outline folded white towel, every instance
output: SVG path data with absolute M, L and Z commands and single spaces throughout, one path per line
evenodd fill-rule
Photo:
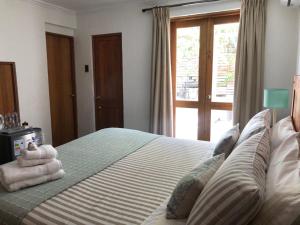
M 17 161 L 14 161 L 0 166 L 0 181 L 3 185 L 4 186 L 21 181 L 22 181 L 39 177 L 45 175 L 47 175 L 55 173 L 62 169 L 62 165 L 61 161 L 54 159 L 52 161 L 44 165 L 40 165 L 32 167 L 26 167 L 22 168 L 18 166 Z
M 22 153 L 21 153 L 24 159 L 28 160 L 33 159 L 52 159 L 57 157 L 57 152 L 55 148 L 53 146 L 49 145 L 43 145 L 38 147 L 37 146 L 37 150 L 30 151 L 26 150 L 22 151 Z
M 24 159 L 24 157 L 23 156 L 19 156 L 17 159 L 18 165 L 21 167 L 30 167 L 39 165 L 43 165 L 48 163 L 52 161 L 54 159 L 32 159 L 28 160 Z
M 63 177 L 65 173 L 62 169 L 57 172 L 52 174 L 51 174 L 40 176 L 35 178 L 22 181 L 10 184 L 11 185 L 3 185 L 3 186 L 7 191 L 12 192 L 17 191 L 24 188 L 40 184 L 55 180 L 59 179 Z

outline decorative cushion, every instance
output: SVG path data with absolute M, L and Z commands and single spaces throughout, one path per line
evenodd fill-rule
M 296 160 L 298 161 L 293 161 L 283 162 L 274 166 L 270 166 L 267 174 L 266 185 L 266 199 L 268 199 L 272 197 L 274 193 L 279 191 L 290 185 L 295 185 L 300 184 L 300 161 Z
M 221 154 L 210 159 L 202 163 L 201 163 L 179 181 L 167 205 L 167 210 L 166 217 L 169 219 L 182 219 L 187 218 L 197 198 L 210 178 L 212 177 L 225 160 L 225 155 Z
M 297 221 L 298 216 L 300 220 L 300 186 L 299 184 L 295 186 L 286 187 L 280 191 L 275 193 L 270 199 L 265 202 L 262 209 L 250 225 L 290 225 Z
M 285 118 L 276 123 L 272 129 L 272 133 L 271 142 L 272 147 L 271 150 L 276 148 L 288 137 L 293 134 L 297 133 L 294 129 L 294 128 L 291 116 L 289 116 Z
M 234 150 L 207 184 L 197 200 L 188 219 L 187 225 L 242 225 L 247 224 L 252 221 L 261 208 L 264 202 L 265 192 L 266 172 L 269 160 L 270 152 L 270 138 L 269 129 L 264 130 L 245 141 Z
M 277 165 L 283 162 L 294 161 L 299 160 L 299 133 L 293 133 L 295 134 L 291 134 L 284 140 L 275 148 L 271 150 L 271 154 L 270 167 Z
M 236 125 L 225 133 L 221 138 L 218 143 L 217 142 L 213 155 L 215 156 L 224 153 L 226 158 L 229 156 L 233 149 L 233 148 L 237 141 L 240 135 L 239 124 Z
M 250 120 L 246 125 L 242 132 L 236 145 L 237 146 L 252 136 L 258 133 L 266 128 L 269 129 L 271 125 L 271 110 L 268 109 L 260 112 L 250 119 Z
M 271 198 L 274 194 L 276 192 L 283 190 L 287 186 L 300 184 L 300 175 L 299 146 L 299 133 L 294 131 L 292 122 L 291 117 L 287 117 L 275 124 L 272 130 L 272 136 L 271 140 L 272 146 L 271 152 L 270 163 L 267 175 L 266 192 L 266 199 Z
M 299 141 L 300 133 L 295 131 L 293 125 L 291 117 L 290 116 L 283 119 L 277 123 L 275 125 L 272 129 L 271 147 L 271 157 L 270 166 L 273 166 L 282 162 L 292 161 L 300 159 L 299 158 Z

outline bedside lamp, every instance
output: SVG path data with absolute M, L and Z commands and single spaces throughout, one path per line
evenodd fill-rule
M 288 108 L 289 98 L 289 93 L 288 89 L 265 89 L 264 92 L 264 107 L 269 108 L 271 108 L 273 113 L 273 127 L 277 120 L 277 114 L 276 109 L 279 109 Z

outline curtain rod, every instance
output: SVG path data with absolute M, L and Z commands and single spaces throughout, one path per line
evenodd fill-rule
M 159 8 L 169 8 L 178 7 L 192 5 L 211 2 L 217 2 L 222 0 L 200 0 L 198 1 L 188 2 L 184 3 L 180 3 L 171 5 L 155 6 L 156 7 L 142 9 L 142 13 L 143 12 L 151 11 L 152 9 Z

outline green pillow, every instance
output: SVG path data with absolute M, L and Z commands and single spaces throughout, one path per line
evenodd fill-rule
M 168 219 L 183 219 L 188 217 L 198 197 L 206 184 L 209 180 L 215 173 L 225 160 L 225 154 L 221 154 L 209 159 L 206 161 L 201 163 L 197 166 L 189 173 L 182 178 L 178 183 L 172 194 L 167 206 L 167 210 L 166 217 Z
M 215 156 L 224 153 L 226 158 L 229 156 L 233 149 L 235 145 L 238 140 L 240 135 L 239 124 L 237 124 L 225 133 L 220 139 L 216 145 L 214 151 L 213 156 Z

